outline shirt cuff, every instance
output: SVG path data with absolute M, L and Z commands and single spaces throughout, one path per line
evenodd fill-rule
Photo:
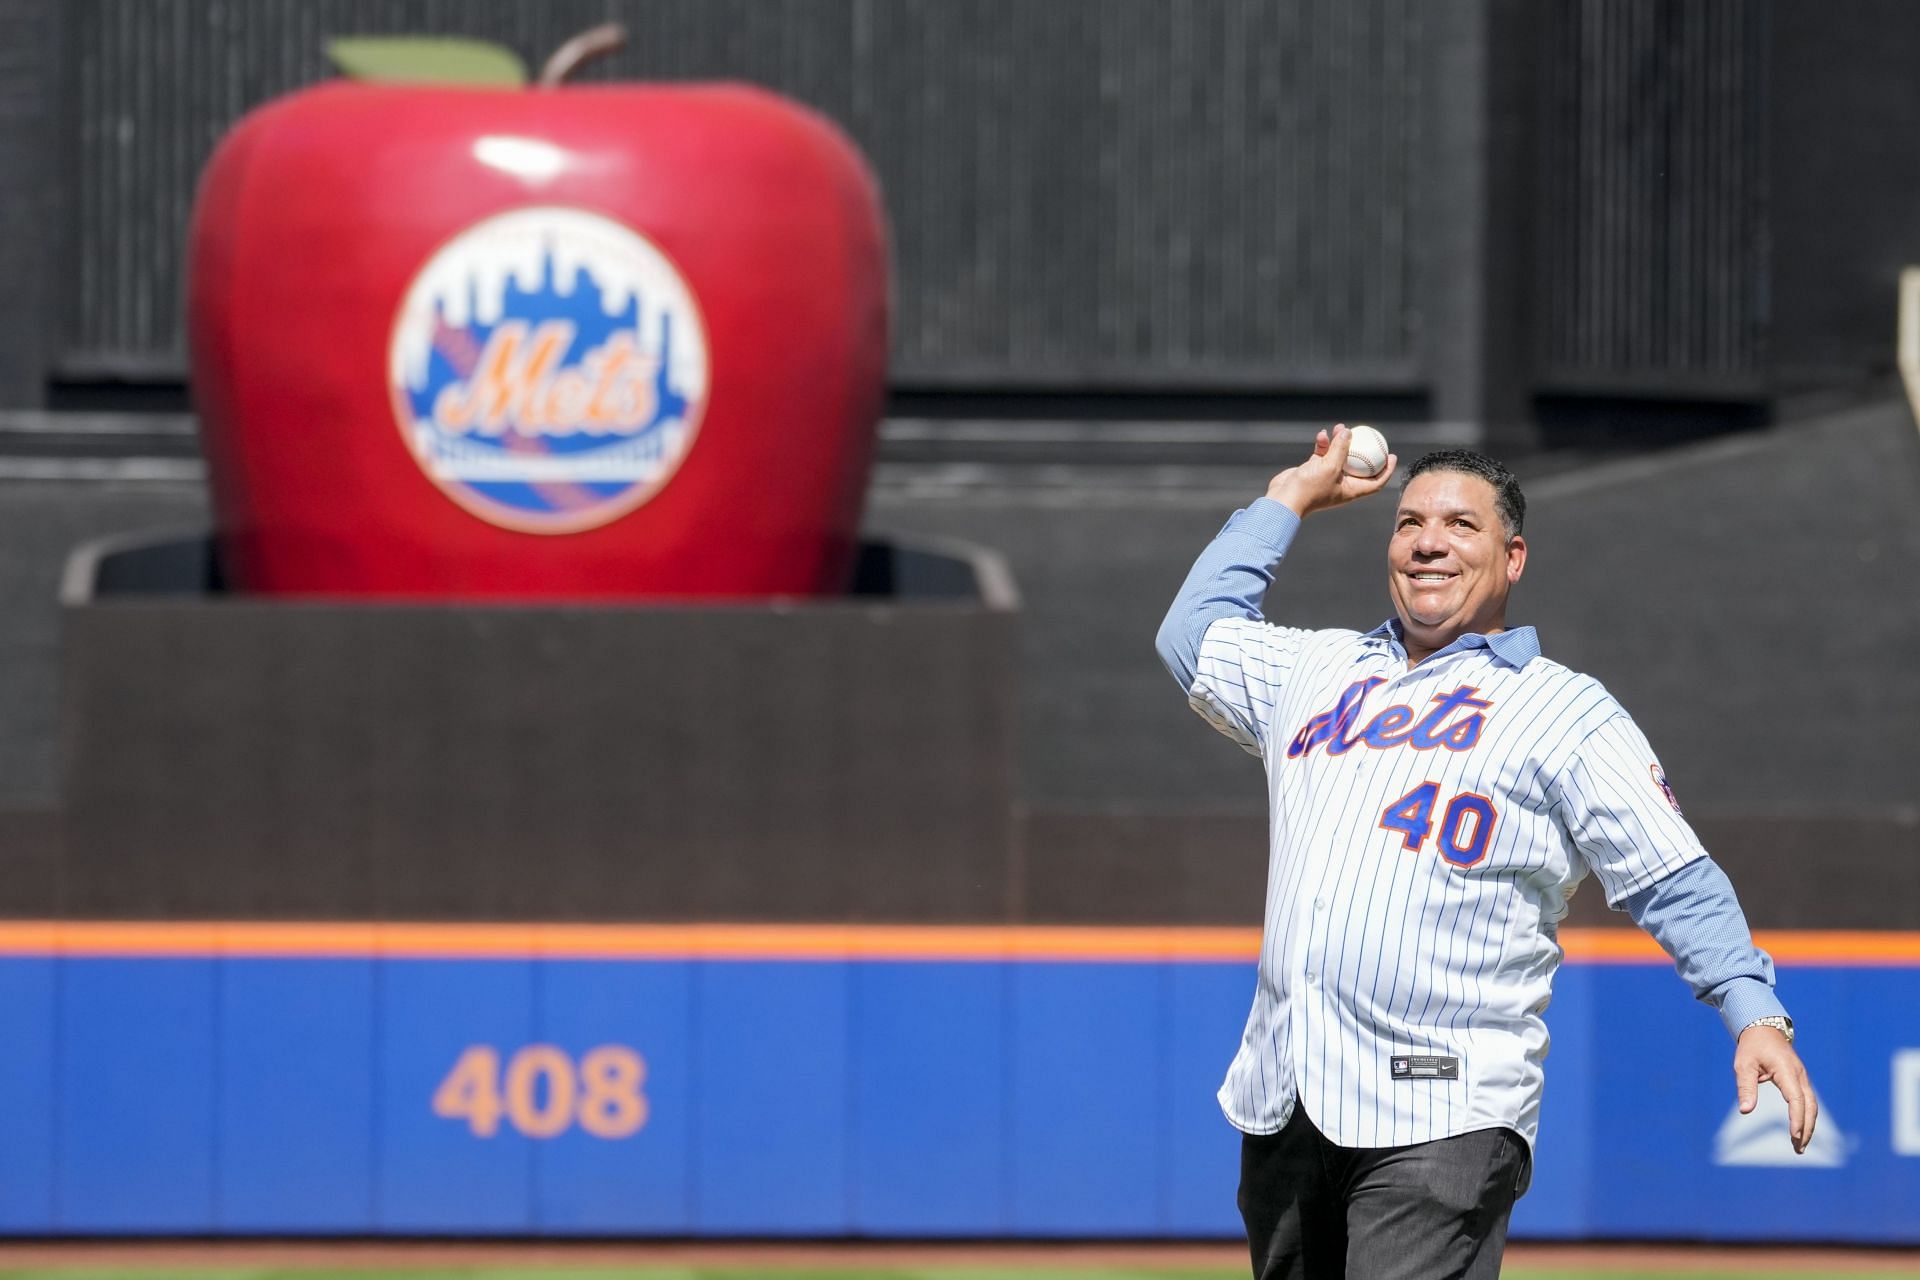
M 1223 532 L 1230 531 L 1248 535 L 1273 549 L 1277 558 L 1285 553 L 1301 526 L 1301 517 L 1287 506 L 1263 496 L 1233 515 L 1228 521 Z
M 1759 1018 L 1771 1016 L 1787 1016 L 1786 1011 L 1769 985 L 1757 978 L 1743 976 L 1730 979 L 1713 991 L 1714 1002 L 1729 1033 L 1737 1039 L 1741 1032 Z

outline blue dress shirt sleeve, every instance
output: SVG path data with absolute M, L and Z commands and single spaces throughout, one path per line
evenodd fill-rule
M 1156 650 L 1184 693 L 1192 689 L 1198 672 L 1200 647 L 1212 622 L 1229 616 L 1261 620 L 1260 602 L 1300 526 L 1301 518 L 1285 505 L 1263 497 L 1233 515 L 1196 560 L 1156 635 Z
M 1649 933 L 1675 961 L 1677 970 L 1699 999 L 1714 1005 L 1731 1035 L 1736 1036 L 1756 1019 L 1765 1016 L 1784 1016 L 1785 1011 L 1774 993 L 1774 968 L 1770 957 L 1755 946 L 1730 880 L 1711 858 L 1701 857 L 1626 898 L 1623 905 L 1638 925 Z

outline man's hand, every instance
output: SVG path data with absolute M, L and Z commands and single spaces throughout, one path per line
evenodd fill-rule
M 1734 1062 L 1739 1110 L 1741 1114 L 1750 1114 L 1757 1105 L 1759 1084 L 1770 1081 L 1776 1086 L 1788 1105 L 1791 1141 L 1797 1154 L 1804 1154 L 1813 1136 L 1818 1107 L 1806 1070 L 1784 1034 L 1772 1026 L 1749 1026 L 1739 1036 Z
M 1397 468 L 1397 456 L 1390 454 L 1386 465 L 1378 475 L 1363 478 L 1346 474 L 1345 467 L 1352 434 L 1340 423 L 1330 432 L 1323 430 L 1317 434 L 1313 455 L 1304 462 L 1275 476 L 1269 484 L 1266 496 L 1287 506 L 1303 518 L 1315 512 L 1344 504 L 1377 492 L 1387 484 Z

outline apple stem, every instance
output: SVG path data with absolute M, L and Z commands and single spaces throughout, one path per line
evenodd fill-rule
M 539 88 L 554 88 L 566 81 L 582 64 L 624 47 L 628 40 L 627 28 L 618 23 L 606 23 L 575 35 L 555 50 L 542 67 L 536 82 Z

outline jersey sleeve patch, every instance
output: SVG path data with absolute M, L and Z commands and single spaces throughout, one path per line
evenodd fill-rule
M 1649 773 L 1653 784 L 1663 796 L 1676 814 L 1684 816 L 1681 807 L 1664 771 L 1657 761 L 1649 765 Z

